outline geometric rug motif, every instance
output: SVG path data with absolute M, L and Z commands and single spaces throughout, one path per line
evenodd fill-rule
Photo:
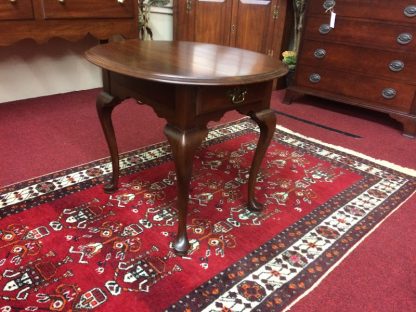
M 133 309 L 137 311 L 280 311 L 288 308 L 311 289 L 384 219 L 414 194 L 416 187 L 416 172 L 317 141 L 278 127 L 263 163 L 256 184 L 256 198 L 266 206 L 261 214 L 246 210 L 248 172 L 258 137 L 258 128 L 246 118 L 212 129 L 195 158 L 190 194 L 187 232 L 192 246 L 188 256 L 178 257 L 173 253 L 170 244 L 175 235 L 177 224 L 175 171 L 168 144 L 165 142 L 120 155 L 122 173 L 119 190 L 111 196 L 103 192 L 102 185 L 109 177 L 111 166 L 108 158 L 6 187 L 0 190 L 0 311 L 128 311 Z

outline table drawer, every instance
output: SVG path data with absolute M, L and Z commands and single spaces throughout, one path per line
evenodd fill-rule
M 18 20 L 33 19 L 34 17 L 33 9 L 31 0 L 18 0 L 14 2 L 8 1 L 0 1 L 0 20 Z
M 42 0 L 42 4 L 44 9 L 44 19 L 87 18 L 133 18 L 135 13 L 133 3 L 134 0 L 124 0 L 122 3 L 117 0 L 61 0 L 63 1 L 55 0 Z
M 317 66 L 302 65 L 298 67 L 296 75 L 296 85 L 336 94 L 352 98 L 360 99 L 372 103 L 378 103 L 379 106 L 404 112 L 410 113 L 413 100 L 415 96 L 416 87 L 414 86 L 393 81 L 374 78 L 362 75 L 345 72 L 335 71 L 330 70 Z
M 214 86 L 204 86 L 198 87 L 196 111 L 197 115 L 224 110 L 224 111 L 237 108 L 249 104 L 262 101 L 269 95 L 268 89 L 270 88 L 270 84 L 266 82 L 239 86 L 226 86 L 222 87 Z
M 375 76 L 381 76 L 390 79 L 398 80 L 412 84 L 416 84 L 416 54 L 397 52 L 391 52 L 378 49 L 366 48 L 348 45 L 339 44 L 327 42 L 321 42 L 309 40 L 304 40 L 299 59 L 299 64 L 308 64 L 314 66 L 322 66 L 330 70 L 339 69 L 366 74 L 370 73 Z
M 335 1 L 334 11 L 336 12 L 338 17 L 349 17 L 369 19 L 374 19 L 384 21 L 389 20 L 390 22 L 411 23 L 416 23 L 416 1 L 403 0 L 385 1 L 381 4 L 380 1 L 368 0 L 344 0 L 340 1 L 328 0 L 310 0 L 309 9 L 310 14 L 325 14 L 327 8 L 331 7 Z
M 399 51 L 407 51 L 411 53 L 416 53 L 416 30 L 414 26 L 406 25 L 388 25 L 378 22 L 366 20 L 358 21 L 354 19 L 344 18 L 337 18 L 335 29 L 329 28 L 329 17 L 308 16 L 305 28 L 304 39 L 313 39 L 323 41 L 355 44 L 362 46 L 371 46 Z

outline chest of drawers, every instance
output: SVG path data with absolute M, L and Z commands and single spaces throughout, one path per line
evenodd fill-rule
M 121 35 L 127 38 L 138 37 L 138 4 L 137 0 L 5 0 L 0 2 L 0 46 L 6 46 L 14 43 L 20 40 L 29 38 L 34 40 L 39 43 L 45 42 L 51 38 L 58 37 L 73 41 L 78 40 L 89 34 L 99 39 L 105 40 L 114 35 Z
M 413 137 L 416 135 L 416 0 L 344 0 L 340 1 L 328 0 L 309 0 L 306 10 L 304 28 L 293 85 L 289 86 L 286 93 L 285 102 L 290 103 L 297 94 L 308 94 L 384 112 L 403 124 L 403 134 Z M 337 14 L 334 28 L 330 26 L 330 7 Z

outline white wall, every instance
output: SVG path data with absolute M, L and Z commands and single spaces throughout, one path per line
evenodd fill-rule
M 93 37 L 87 37 L 75 43 L 59 39 L 53 39 L 45 44 L 39 45 L 31 40 L 24 40 L 8 47 L 0 47 L 0 103 L 29 98 L 101 87 L 101 74 L 99 69 L 84 59 L 83 54 L 89 48 L 99 43 Z M 171 8 L 160 9 L 154 8 L 155 12 L 151 14 L 150 20 L 155 40 L 172 40 L 173 21 Z

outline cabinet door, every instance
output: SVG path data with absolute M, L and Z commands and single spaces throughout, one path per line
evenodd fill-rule
M 197 0 L 195 10 L 196 15 L 195 22 L 195 41 L 220 44 L 229 45 L 230 24 L 231 18 L 231 0 Z
M 133 4 L 135 0 L 125 0 L 123 1 L 113 0 L 42 0 L 42 5 L 45 19 L 80 18 L 133 18 L 135 13 Z
M 273 34 L 273 29 L 277 12 L 277 0 L 235 0 L 233 10 L 234 11 L 231 29 L 231 45 L 237 47 L 264 53 L 267 53 L 270 48 Z
M 286 17 L 287 0 L 187 0 L 179 1 L 174 1 L 174 30 L 176 40 L 184 40 L 214 43 L 232 46 L 242 48 L 280 57 L 281 48 L 284 37 L 284 33 Z
M 188 0 L 186 1 L 176 1 L 179 2 L 176 7 L 177 23 L 176 39 L 219 44 L 225 45 L 229 45 L 229 41 L 232 0 Z

